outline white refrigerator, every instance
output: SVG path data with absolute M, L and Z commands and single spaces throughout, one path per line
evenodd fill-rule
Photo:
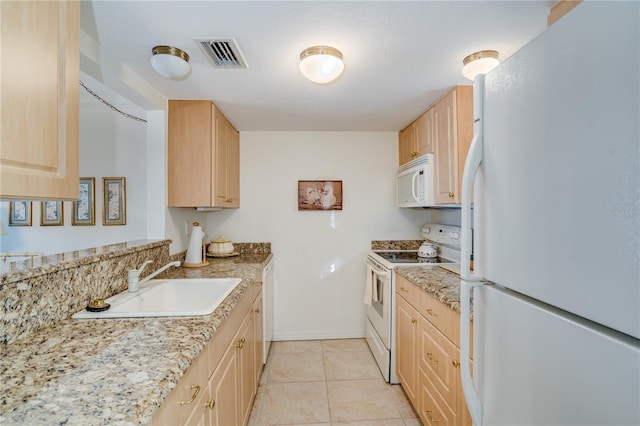
M 465 398 L 476 425 L 640 425 L 640 11 L 640 2 L 585 1 L 485 76 L 475 77 L 475 132 L 463 177 L 461 323 L 462 378 Z M 473 313 L 473 354 L 469 353 L 467 313 L 471 294 Z M 467 273 L 473 227 L 474 271 Z M 471 354 L 472 365 L 465 361 Z

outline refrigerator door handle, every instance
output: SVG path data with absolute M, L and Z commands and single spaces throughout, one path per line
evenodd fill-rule
M 480 74 L 475 77 L 473 88 L 474 116 L 474 132 L 472 141 L 466 158 L 462 181 L 461 195 L 462 199 L 461 216 L 461 276 L 463 280 L 472 281 L 478 281 L 483 278 L 472 273 L 470 269 L 470 257 L 472 253 L 471 204 L 471 197 L 476 174 L 483 157 L 483 126 L 482 122 L 483 116 L 483 98 L 485 78 L 484 74 Z
M 460 348 L 461 378 L 462 386 L 465 400 L 474 424 L 477 426 L 482 425 L 482 406 L 480 398 L 474 386 L 470 368 L 470 341 L 471 337 L 470 330 L 470 319 L 471 291 L 473 287 L 479 287 L 485 284 L 481 282 L 470 282 L 462 280 L 460 283 L 460 308 L 461 312 L 460 321 Z

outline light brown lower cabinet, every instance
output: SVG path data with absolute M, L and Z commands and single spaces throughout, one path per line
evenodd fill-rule
M 262 369 L 262 293 L 260 285 L 254 285 L 245 292 L 232 312 L 211 340 L 189 368 L 155 414 L 153 420 L 154 425 L 193 425 L 212 426 L 247 425 Z
M 425 425 L 441 426 L 450 425 L 471 426 L 471 419 L 465 404 L 460 378 L 459 335 L 459 314 L 454 311 L 400 275 L 396 275 L 396 327 L 397 373 L 402 387 Z

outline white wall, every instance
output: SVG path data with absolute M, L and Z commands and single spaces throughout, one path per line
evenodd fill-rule
M 184 221 L 206 221 L 204 214 L 191 209 L 170 209 L 166 207 L 166 114 L 164 110 L 146 111 L 82 72 L 81 79 L 91 90 L 122 111 L 147 120 L 147 123 L 129 119 L 114 111 L 80 88 L 81 96 L 79 115 L 80 131 L 80 175 L 84 177 L 95 177 L 96 226 L 72 226 L 72 201 L 64 202 L 64 226 L 40 226 L 40 202 L 32 202 L 32 227 L 8 227 L 9 201 L 0 201 L 0 221 L 9 234 L 0 237 L 0 252 L 36 251 L 51 254 L 139 239 L 171 239 L 170 254 L 186 250 L 189 238 L 184 232 Z M 126 176 L 126 226 L 102 226 L 102 177 L 115 177 Z
M 275 259 L 275 338 L 279 340 L 354 337 L 364 337 L 364 310 L 363 299 L 365 270 L 363 262 L 373 239 L 420 239 L 420 228 L 431 219 L 429 210 L 398 209 L 395 205 L 395 176 L 397 169 L 397 132 L 241 132 L 241 207 L 237 210 L 209 213 L 205 230 L 210 238 L 221 234 L 237 242 L 271 241 Z M 298 180 L 342 180 L 344 194 L 343 211 L 297 211 L 297 184 Z
M 95 226 L 72 226 L 72 202 L 68 201 L 64 202 L 64 226 L 40 226 L 40 202 L 32 202 L 32 227 L 8 227 L 8 201 L 0 202 L 0 218 L 9 235 L 1 236 L 2 251 L 38 251 L 50 254 L 130 240 L 146 238 L 147 201 L 146 124 L 126 118 L 110 109 L 92 97 L 83 97 L 79 114 L 80 120 L 80 177 L 95 177 Z M 102 177 L 126 177 L 126 226 L 102 226 L 103 186 Z M 129 103 L 125 109 L 127 113 L 144 118 L 147 112 Z M 101 89 L 95 83 L 84 82 L 95 91 Z

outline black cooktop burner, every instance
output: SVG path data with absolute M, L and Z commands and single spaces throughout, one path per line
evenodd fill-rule
M 455 263 L 440 257 L 432 258 L 425 258 L 417 256 L 417 251 L 375 251 L 373 252 L 392 263 Z

